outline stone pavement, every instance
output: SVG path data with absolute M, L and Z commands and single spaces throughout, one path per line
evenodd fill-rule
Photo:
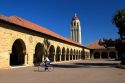
M 54 71 L 50 72 L 38 72 L 36 67 L 29 67 L 17 68 L 6 70 L 0 70 L 0 83 L 125 83 L 125 69 L 120 69 L 115 67 L 118 63 L 119 65 L 119 61 L 107 60 L 85 60 L 83 61 L 76 61 L 70 62 L 58 63 L 54 63 L 55 68 Z

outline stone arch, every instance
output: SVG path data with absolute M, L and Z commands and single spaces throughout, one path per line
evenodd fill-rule
M 114 58 L 115 60 L 116 56 L 116 53 L 115 52 L 111 52 L 110 51 L 109 56 L 112 60 Z
M 102 52 L 101 57 L 103 59 L 108 59 L 108 53 L 106 52 Z
M 81 52 L 81 59 L 85 59 L 85 51 L 83 49 Z
M 21 39 L 16 39 L 13 44 L 12 47 L 12 53 L 10 55 L 10 65 L 13 66 L 23 65 L 25 62 L 26 48 L 26 46 L 23 40 Z
M 75 60 L 76 52 L 76 50 L 74 48 L 73 55 L 73 60 Z
M 99 52 L 95 52 L 94 55 L 94 59 L 100 59 L 100 53 Z
M 76 60 L 78 60 L 78 55 L 79 57 L 78 49 L 76 52 Z
M 53 62 L 54 60 L 55 52 L 55 48 L 52 44 L 49 49 L 49 56 L 48 56 L 51 61 Z
M 70 51 L 70 60 L 72 60 L 73 52 L 72 48 Z
M 35 49 L 35 53 L 33 57 L 33 61 L 34 65 L 36 65 L 42 62 L 43 57 L 44 53 L 44 45 L 39 42 L 39 43 L 36 44 Z
M 65 56 L 66 52 L 65 53 L 65 48 L 63 46 L 62 51 L 62 55 L 61 58 L 63 62 L 65 60 Z
M 56 50 L 56 61 L 60 61 L 61 50 L 59 46 L 58 46 Z
M 69 60 L 69 48 L 67 48 L 66 53 L 66 60 Z
M 81 53 L 79 49 L 79 59 L 81 59 Z

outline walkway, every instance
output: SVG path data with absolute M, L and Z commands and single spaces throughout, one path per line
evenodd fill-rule
M 118 61 L 106 60 L 85 60 L 83 61 L 75 61 L 71 62 L 59 63 L 54 64 L 55 68 L 54 71 L 50 72 L 41 72 L 35 71 L 38 69 L 34 67 L 27 67 L 15 69 L 5 70 L 0 70 L 0 83 L 125 83 L 125 70 L 123 69 L 115 68 L 116 65 L 120 63 Z

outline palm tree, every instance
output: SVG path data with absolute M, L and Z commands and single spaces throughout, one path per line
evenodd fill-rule
M 118 54 L 121 58 L 120 57 L 121 61 L 122 62 L 120 63 L 125 65 L 125 42 L 123 40 L 125 39 L 124 35 L 125 37 L 125 9 L 121 9 L 123 10 L 120 10 L 115 14 L 113 18 L 113 22 L 116 26 L 117 27 L 119 32 L 118 32 L 120 36 L 120 40 L 122 41 L 118 42 L 120 43 L 115 46 L 117 46 L 116 49 L 118 48 Z
M 125 9 L 121 9 L 123 10 L 120 10 L 114 15 L 113 20 L 113 24 L 115 24 L 119 31 L 118 33 L 120 34 L 120 38 L 122 39 L 124 35 L 125 37 Z

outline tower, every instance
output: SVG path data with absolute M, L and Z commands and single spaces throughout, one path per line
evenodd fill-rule
M 72 18 L 70 32 L 70 38 L 75 41 L 80 43 L 81 44 L 82 44 L 81 35 L 81 29 L 80 22 L 76 14 L 74 14 L 76 15 Z

